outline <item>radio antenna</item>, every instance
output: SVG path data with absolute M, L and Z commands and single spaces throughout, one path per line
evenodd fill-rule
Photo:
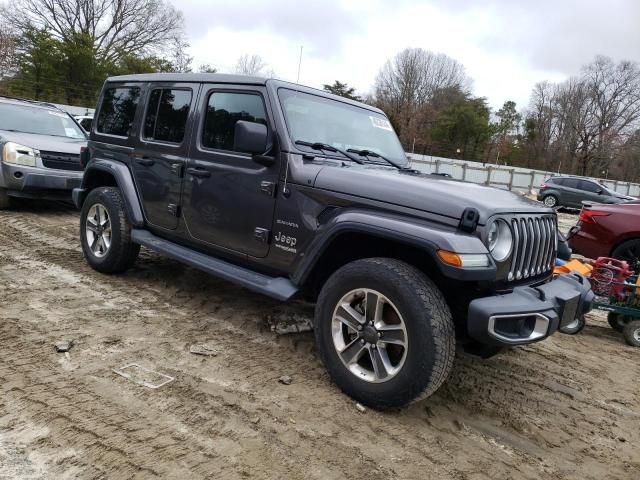
M 299 85 L 301 67 L 303 48 L 303 46 L 300 46 L 299 64 L 298 65 L 297 79 L 296 83 L 298 83 Z

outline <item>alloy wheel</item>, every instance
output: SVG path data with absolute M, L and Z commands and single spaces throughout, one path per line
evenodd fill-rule
M 331 324 L 333 343 L 339 357 L 347 369 L 358 378 L 371 383 L 382 383 L 390 380 L 400 372 L 406 359 L 408 346 L 408 338 L 405 323 L 400 313 L 390 300 L 378 291 L 370 289 L 355 289 L 344 295 L 335 307 Z
M 102 258 L 107 254 L 112 242 L 112 230 L 111 221 L 107 210 L 102 204 L 96 203 L 90 208 L 86 218 L 85 231 L 88 245 L 92 253 L 97 257 Z

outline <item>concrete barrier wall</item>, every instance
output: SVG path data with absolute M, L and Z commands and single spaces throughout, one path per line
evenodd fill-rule
M 412 167 L 426 173 L 446 173 L 457 179 L 476 183 L 480 183 L 517 192 L 524 193 L 536 192 L 544 180 L 558 173 L 523 168 L 461 160 L 412 154 L 407 154 L 412 161 Z M 622 194 L 640 197 L 640 184 L 594 178 L 611 189 Z

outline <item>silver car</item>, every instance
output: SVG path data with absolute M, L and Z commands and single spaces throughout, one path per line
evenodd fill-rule
M 0 209 L 7 208 L 15 198 L 34 198 L 71 200 L 71 189 L 78 187 L 81 182 L 83 168 L 80 161 L 81 147 L 86 146 L 87 138 L 85 132 L 69 114 L 50 104 L 6 97 L 0 97 L 0 145 L 1 151 L 0 174 Z

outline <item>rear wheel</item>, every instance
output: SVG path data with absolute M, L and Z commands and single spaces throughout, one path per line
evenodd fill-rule
M 558 206 L 559 204 L 558 199 L 555 195 L 551 195 L 551 194 L 544 197 L 543 200 L 544 205 L 550 208 L 554 208 Z
M 626 261 L 634 271 L 640 271 L 640 239 L 633 239 L 624 242 L 614 249 L 611 255 L 614 258 Z
M 620 314 L 613 312 L 609 312 L 608 317 L 608 322 L 613 329 L 618 332 L 623 332 L 625 325 L 631 321 L 632 317 Z
M 623 334 L 626 341 L 630 346 L 640 347 L 640 320 L 634 320 L 627 323 L 623 330 Z
M 98 271 L 105 273 L 115 273 L 124 271 L 133 264 L 140 250 L 140 245 L 131 241 L 131 227 L 125 210 L 124 201 L 119 190 L 113 187 L 101 187 L 91 191 L 84 202 L 81 213 L 81 242 L 84 255 L 91 267 Z
M 381 409 L 401 406 L 413 400 L 430 395 L 437 390 L 446 379 L 451 369 L 455 353 L 455 334 L 450 312 L 441 292 L 422 272 L 401 261 L 383 258 L 372 258 L 352 262 L 335 272 L 324 285 L 316 305 L 315 324 L 316 345 L 323 362 L 335 383 L 348 395 L 368 406 Z

